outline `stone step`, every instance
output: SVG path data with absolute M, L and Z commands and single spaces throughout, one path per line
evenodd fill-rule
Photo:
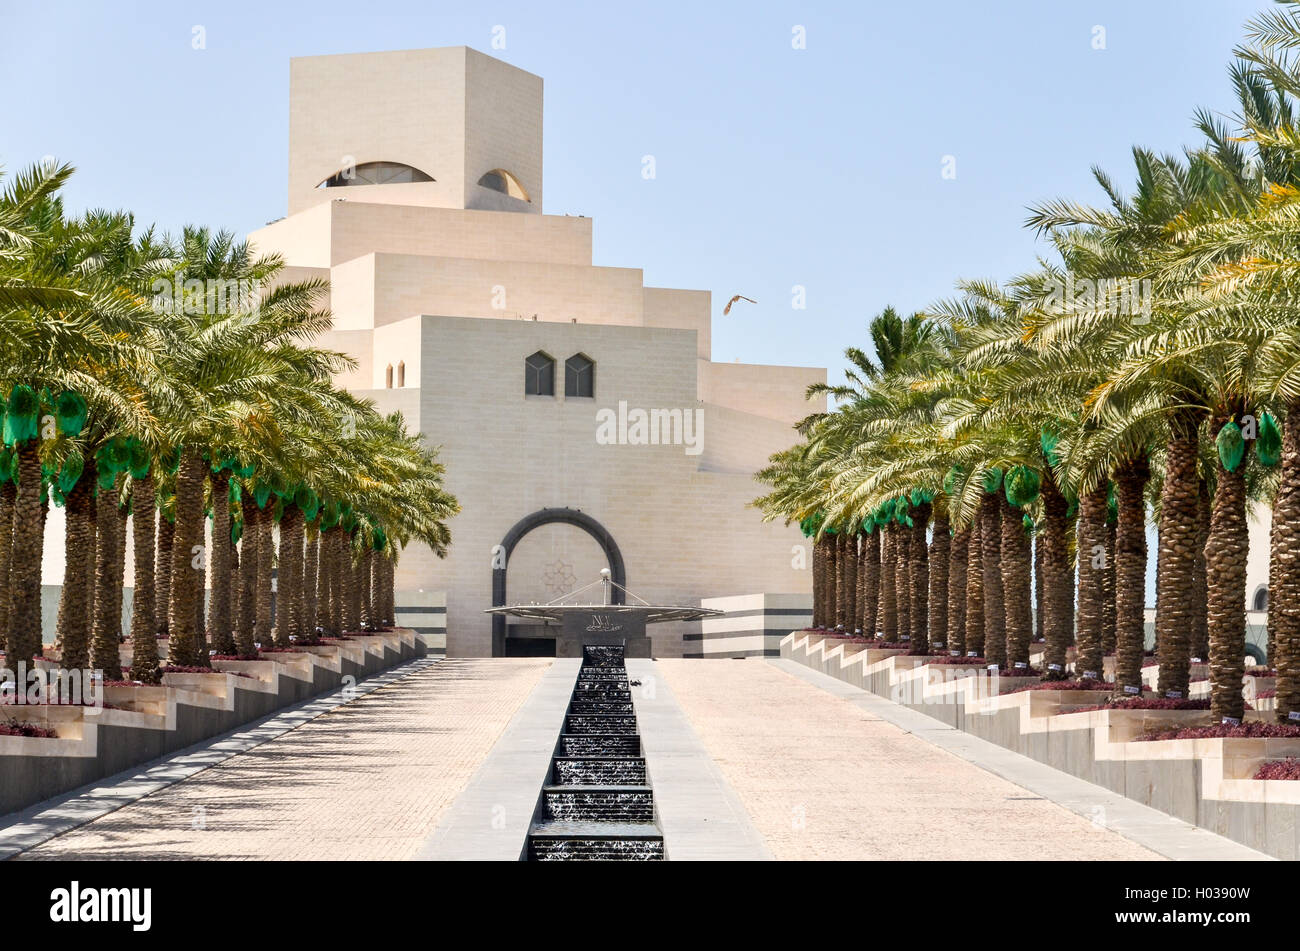
M 577 688 L 572 695 L 572 699 L 587 701 L 600 701 L 604 700 L 631 701 L 631 690 L 626 688 L 610 687 L 601 686 L 592 688 Z
M 565 715 L 565 731 L 570 734 L 583 735 L 598 734 L 633 735 L 637 734 L 637 724 L 635 715 L 611 714 L 585 714 L 581 715 Z
M 638 734 L 589 734 L 579 735 L 565 734 L 561 736 L 560 756 L 589 758 L 601 756 L 611 756 L 616 757 L 639 756 L 641 752 L 641 744 Z
M 645 786 L 647 782 L 645 759 L 640 757 L 583 757 L 579 758 L 557 757 L 553 760 L 553 781 L 558 785 L 576 785 Z
M 551 820 L 624 823 L 629 822 L 653 823 L 653 794 L 649 786 L 561 785 L 543 787 L 545 815 Z

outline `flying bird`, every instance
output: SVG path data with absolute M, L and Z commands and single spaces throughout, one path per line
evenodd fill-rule
M 723 312 L 724 315 L 729 314 L 731 307 L 739 300 L 743 300 L 757 304 L 757 301 L 742 295 L 737 294 L 732 297 L 725 306 Z

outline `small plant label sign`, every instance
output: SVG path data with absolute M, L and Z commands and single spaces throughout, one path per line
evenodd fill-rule
M 997 673 L 999 669 L 997 664 L 990 664 L 987 668 L 990 672 Z
M 1221 719 L 1222 725 L 1236 726 L 1240 726 L 1241 722 L 1240 718 L 1226 716 Z
M 900 640 L 903 641 L 909 641 L 910 639 L 910 635 L 906 634 L 905 634 L 901 636 Z
M 1095 680 L 1099 678 L 1096 671 L 1084 671 L 1084 679 L 1091 679 Z
M 1175 690 L 1169 690 L 1166 694 L 1166 698 L 1171 699 L 1182 699 L 1183 695 L 1181 691 Z
M 971 657 L 979 657 L 978 652 L 971 650 L 972 651 L 967 651 L 966 656 Z
M 1300 711 L 1292 711 L 1288 713 L 1288 719 L 1292 721 L 1300 721 Z
M 1192 659 L 1191 657 L 1191 663 L 1198 663 L 1198 664 L 1203 662 L 1201 658 L 1197 657 L 1193 657 Z
M 948 655 L 955 657 L 961 657 L 961 652 L 957 650 L 950 650 Z
M 1028 665 L 1026 662 L 1015 662 L 1014 667 L 1018 669 L 1027 669 Z
M 1053 663 L 1048 665 L 1048 670 L 1058 672 L 1062 671 L 1062 665 Z
M 1141 690 L 1139 687 L 1130 685 L 1124 687 L 1124 692 L 1127 694 L 1131 694 L 1133 695 L 1140 694 Z

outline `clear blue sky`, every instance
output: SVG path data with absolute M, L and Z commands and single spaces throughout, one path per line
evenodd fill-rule
M 168 230 L 193 221 L 245 233 L 286 212 L 288 59 L 296 55 L 462 45 L 491 53 L 545 78 L 546 211 L 594 217 L 596 264 L 644 267 L 646 283 L 714 291 L 714 359 L 829 366 L 837 380 L 844 346 L 865 343 L 865 321 L 887 304 L 911 310 L 950 293 L 956 277 L 1006 277 L 1032 265 L 1036 242 L 1022 226 L 1026 203 L 1060 194 L 1099 201 L 1088 167 L 1096 162 L 1128 182 L 1132 143 L 1173 151 L 1195 141 L 1190 119 L 1196 106 L 1231 110 L 1226 69 L 1247 17 L 1271 5 L 1262 0 L 1029 0 L 821 3 L 461 3 L 417 2 L 23 3 L 0 0 L 0 162 L 11 168 L 51 154 L 80 168 L 67 194 L 71 208 L 124 207 Z M 722 318 L 721 306 L 733 292 L 758 299 Z M 791 309 L 791 286 L 806 287 L 807 310 Z M 657 178 L 642 179 L 641 158 L 655 155 Z M 940 177 L 945 154 L 956 157 L 956 180 Z M 795 25 L 806 29 L 806 50 L 791 48 Z M 493 27 L 504 26 L 506 49 L 492 49 Z M 195 25 L 205 28 L 206 49 L 191 48 Z M 1094 26 L 1104 26 L 1106 49 L 1093 50 Z

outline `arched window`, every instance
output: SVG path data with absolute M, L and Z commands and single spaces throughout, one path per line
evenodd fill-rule
M 554 396 L 555 360 L 543 351 L 539 351 L 526 358 L 525 365 L 525 394 L 537 396 Z
M 393 367 L 390 363 L 385 370 L 385 388 L 393 388 Z
M 365 163 L 343 169 L 326 179 L 316 187 L 320 188 L 434 181 L 427 173 L 403 163 L 381 161 Z
M 1255 592 L 1252 601 L 1251 610 L 1258 611 L 1266 611 L 1268 608 L 1268 596 L 1269 594 L 1267 586 L 1261 586 Z
M 531 201 L 527 193 L 514 175 L 502 169 L 494 169 L 481 176 L 476 184 L 527 202 Z
M 405 386 L 405 366 L 404 361 L 399 361 L 397 368 L 397 378 L 396 387 L 401 388 Z
M 594 397 L 594 362 L 580 352 L 566 359 L 565 378 L 565 397 L 583 397 L 590 398 Z

